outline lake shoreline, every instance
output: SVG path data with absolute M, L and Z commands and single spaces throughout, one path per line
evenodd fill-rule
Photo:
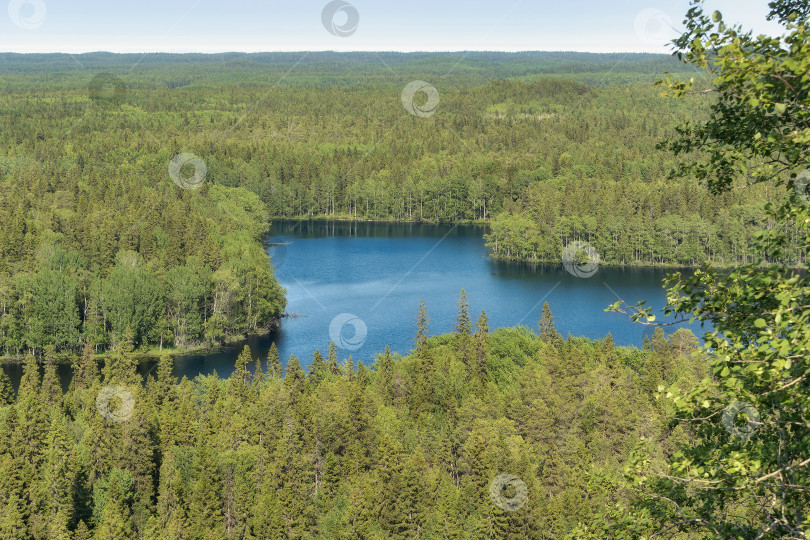
M 225 340 L 222 344 L 210 346 L 204 345 L 180 349 L 173 348 L 157 349 L 150 349 L 146 351 L 134 351 L 128 356 L 135 359 L 139 363 L 145 361 L 156 361 L 167 355 L 177 359 L 199 355 L 208 355 L 232 349 L 246 343 L 252 338 L 266 336 L 281 324 L 279 319 L 275 324 L 273 329 L 267 329 L 261 332 L 251 333 L 245 336 Z M 23 356 L 0 356 L 0 366 L 7 365 L 23 365 L 28 355 Z M 58 353 L 55 365 L 72 365 L 73 361 L 81 357 L 81 353 L 72 354 Z M 114 353 L 108 351 L 94 354 L 94 359 L 99 363 L 111 357 Z M 38 359 L 41 357 L 35 355 Z
M 294 216 L 290 217 L 276 216 L 269 218 L 271 229 L 269 236 L 273 237 L 272 224 L 276 222 L 295 223 L 314 222 L 358 223 L 379 224 L 422 225 L 471 226 L 490 227 L 491 219 L 448 221 L 441 221 L 420 219 L 406 220 L 397 219 L 367 218 L 357 218 L 346 216 L 309 215 L 307 216 Z M 695 270 L 707 267 L 714 270 L 733 270 L 746 264 L 723 264 L 714 262 L 686 265 L 679 263 L 608 263 L 600 262 L 599 267 L 618 269 L 632 268 L 649 269 L 684 270 Z M 513 263 L 523 263 L 536 265 L 551 266 L 563 264 L 561 260 L 542 260 L 514 257 L 507 257 L 493 253 L 488 247 L 488 256 L 494 260 Z M 791 270 L 802 269 L 800 265 L 785 268 Z M 265 245 L 271 245 L 265 239 Z M 761 265 L 765 268 L 769 265 Z

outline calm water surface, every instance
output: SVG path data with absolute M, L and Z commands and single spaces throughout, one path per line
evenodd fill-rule
M 620 299 L 630 304 L 645 300 L 658 311 L 665 303 L 665 292 L 660 286 L 666 270 L 601 268 L 590 278 L 573 277 L 561 265 L 548 267 L 519 263 L 498 262 L 489 258 L 482 237 L 484 229 L 478 226 L 274 221 L 269 241 L 269 251 L 280 283 L 287 289 L 287 312 L 293 316 L 284 318 L 279 330 L 270 335 L 247 339 L 254 356 L 265 358 L 274 340 L 284 361 L 292 354 L 308 365 L 316 348 L 325 355 L 331 338 L 338 345 L 341 361 L 351 354 L 354 360 L 368 364 L 387 346 L 403 355 L 412 349 L 416 328 L 415 324 L 420 298 L 426 302 L 432 335 L 453 331 L 457 313 L 457 299 L 461 289 L 466 289 L 473 321 L 485 309 L 490 328 L 523 325 L 536 330 L 544 300 L 549 302 L 559 333 L 602 338 L 610 332 L 617 345 L 640 345 L 647 328 L 632 323 L 621 314 L 603 312 L 605 307 Z M 209 353 L 177 358 L 174 373 L 180 377 L 216 372 L 223 377 L 229 376 L 242 345 Z M 16 382 L 22 370 L 14 365 L 8 372 Z M 153 369 L 153 362 L 141 365 L 143 374 Z M 699 325 L 691 328 L 700 336 Z M 69 368 L 61 371 L 67 378 Z

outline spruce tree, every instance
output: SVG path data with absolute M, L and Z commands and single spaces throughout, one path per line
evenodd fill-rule
M 343 367 L 343 372 L 347 378 L 348 381 L 354 381 L 355 377 L 355 370 L 354 363 L 351 353 L 346 360 Z
M 379 475 L 379 481 L 382 488 L 379 498 L 379 509 L 380 523 L 389 538 L 399 538 L 407 528 L 406 521 L 406 509 L 401 501 L 403 494 L 403 482 L 402 473 L 404 466 L 400 447 L 395 445 L 386 433 L 377 449 L 377 457 L 376 470 Z
M 428 336 L 428 328 L 429 320 L 424 300 L 420 300 L 419 311 L 417 317 L 417 332 L 415 340 L 417 353 L 418 353 L 420 357 L 424 355 L 425 346 Z
M 36 473 L 40 468 L 44 451 L 47 432 L 49 424 L 49 415 L 39 395 L 40 391 L 40 380 L 39 367 L 34 356 L 29 356 L 26 361 L 15 407 L 18 419 L 18 429 L 12 432 L 12 447 L 17 449 L 15 465 L 20 468 L 21 474 L 25 485 L 25 489 L 34 490 Z
M 72 518 L 74 497 L 76 490 L 76 479 L 79 469 L 78 456 L 75 451 L 74 444 L 68 433 L 65 417 L 56 410 L 51 415 L 50 429 L 48 435 L 48 446 L 45 453 L 38 493 L 46 521 L 59 521 L 58 516 L 63 516 L 66 522 Z
M 72 385 L 77 389 L 82 389 L 90 386 L 98 379 L 98 367 L 94 357 L 95 349 L 93 345 L 89 342 L 85 342 L 80 357 L 79 355 L 73 365 L 73 374 Z
M 47 346 L 44 357 L 44 369 L 41 387 L 40 398 L 40 403 L 45 411 L 50 411 L 51 408 L 61 406 L 63 396 L 56 369 L 56 360 L 53 346 Z
M 113 473 L 110 478 L 103 510 L 100 515 L 94 536 L 97 540 L 134 538 L 131 521 L 130 511 L 125 499 L 125 495 L 119 482 L 119 476 Z
M 257 356 L 254 366 L 253 379 L 253 385 L 257 387 L 260 386 L 264 378 L 264 373 L 260 356 Z
M 274 341 L 271 345 L 270 350 L 268 354 L 268 362 L 267 360 L 269 374 L 273 376 L 280 378 L 282 375 L 282 368 L 281 364 L 278 350 Z
M 337 352 L 337 348 L 332 340 L 330 342 L 329 346 L 328 363 L 328 370 L 330 374 L 335 375 L 340 375 L 342 372 L 340 366 Z
M 73 540 L 92 540 L 92 535 L 84 520 L 80 520 L 77 525 L 74 532 Z
M 230 378 L 232 382 L 236 381 L 239 387 L 243 388 L 247 386 L 249 383 L 251 375 L 248 366 L 252 361 L 252 355 L 249 345 L 245 345 L 237 358 L 233 374 Z
M 474 336 L 473 360 L 470 364 L 470 369 L 468 369 L 468 377 L 476 385 L 481 388 L 485 386 L 487 375 L 488 345 L 489 339 L 489 332 L 488 321 L 486 313 L 482 310 L 476 324 L 476 332 Z
M 304 372 L 297 357 L 291 354 L 287 364 L 284 380 L 284 387 L 287 389 L 292 400 L 296 403 L 301 399 L 307 388 L 307 380 Z
M 0 536 L 5 540 L 27 540 L 29 537 L 26 525 L 23 516 L 23 505 L 16 492 L 12 492 L 8 498 L 7 501 L 0 511 Z
M 309 378 L 312 383 L 316 385 L 324 378 L 327 372 L 327 367 L 323 357 L 319 350 L 316 350 L 313 355 L 313 359 L 312 363 L 309 367 Z
M 177 462 L 177 452 L 173 450 L 166 453 L 160 471 L 160 482 L 157 500 L 157 514 L 158 518 L 156 528 L 158 532 L 162 532 L 168 539 L 179 540 L 187 536 L 190 526 L 190 522 L 187 512 L 186 494 L 184 488 L 183 476 Z
M 355 379 L 357 384 L 361 387 L 365 387 L 369 384 L 370 378 L 369 372 L 364 363 L 359 361 L 357 365 L 356 377 Z
M 7 405 L 13 404 L 14 400 L 14 392 L 12 387 L 11 382 L 8 376 L 4 370 L 0 369 L 0 407 Z
M 386 346 L 385 352 L 382 356 L 378 357 L 375 367 L 376 375 L 375 377 L 376 387 L 380 389 L 380 394 L 385 405 L 393 405 L 394 395 L 394 364 L 390 352 L 390 347 Z
M 173 373 L 174 359 L 169 355 L 165 354 L 160 356 L 157 368 L 157 377 L 155 386 L 153 387 L 156 393 L 155 400 L 156 405 L 160 406 L 168 400 L 173 399 L 177 380 Z
M 470 335 L 472 330 L 471 319 L 469 313 L 469 303 L 466 296 L 466 292 L 463 288 L 458 299 L 458 310 L 457 321 L 455 325 L 457 336 L 457 346 L 461 360 L 463 361 L 465 365 L 469 365 L 472 356 L 471 351 Z
M 205 428 L 197 438 L 196 453 L 193 466 L 194 474 L 194 480 L 192 484 L 189 507 L 190 513 L 191 528 L 194 537 L 203 538 L 226 538 L 222 513 L 222 486 L 221 477 L 214 452 L 210 443 L 211 436 L 205 433 Z
M 556 330 L 554 323 L 554 318 L 550 309 L 548 302 L 544 302 L 539 327 L 540 325 L 540 337 L 543 342 L 554 345 L 556 347 L 560 346 L 562 341 L 562 337 Z
M 603 341 L 602 346 L 602 355 L 603 360 L 609 369 L 616 369 L 618 366 L 618 358 L 615 351 L 615 344 L 612 337 L 612 334 L 609 332 Z
M 274 479 L 268 474 L 262 480 L 259 486 L 254 505 L 250 517 L 252 528 L 258 539 L 267 540 L 286 540 L 287 536 L 283 510 L 278 495 Z
M 401 523 L 399 529 L 403 538 L 416 538 L 424 528 L 426 517 L 432 501 L 432 491 L 429 487 L 426 479 L 428 468 L 422 447 L 418 445 L 406 460 L 402 475 L 403 487 L 401 497 L 401 503 L 405 520 Z
M 18 400 L 28 399 L 27 398 L 35 399 L 39 396 L 41 382 L 39 366 L 36 359 L 33 355 L 29 355 L 25 358 L 23 372 L 18 389 Z

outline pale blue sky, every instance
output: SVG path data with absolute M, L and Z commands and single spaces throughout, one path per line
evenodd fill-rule
M 668 25 L 680 28 L 689 0 L 399 0 L 349 0 L 361 18 L 355 32 L 344 38 L 327 32 L 320 18 L 327 0 L 10 0 L 8 7 L 7 13 L 0 12 L 0 51 L 77 53 L 102 50 L 116 52 L 181 52 L 349 50 L 449 51 L 468 50 L 557 50 L 607 52 L 670 52 L 666 42 L 677 34 Z M 759 32 L 778 33 L 776 24 L 764 22 L 768 0 L 706 0 L 708 9 L 720 9 L 728 22 L 739 22 Z M 335 21 L 340 25 L 347 19 L 341 12 Z

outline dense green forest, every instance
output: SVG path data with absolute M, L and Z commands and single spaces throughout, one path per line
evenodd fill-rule
M 658 55 L 602 55 L 563 53 L 374 54 L 300 53 L 201 55 L 115 55 L 98 53 L 76 56 L 2 54 L 0 185 L 0 353 L 17 357 L 49 347 L 76 354 L 88 340 L 100 351 L 123 347 L 149 348 L 207 346 L 271 328 L 284 311 L 284 300 L 262 246 L 270 217 L 490 222 L 489 244 L 495 257 L 559 263 L 563 247 L 578 240 L 591 242 L 604 264 L 695 265 L 707 262 L 725 266 L 750 261 L 755 232 L 762 228 L 761 205 L 780 196 L 779 188 L 764 185 L 708 197 L 705 187 L 692 177 L 668 179 L 666 174 L 684 161 L 655 148 L 682 119 L 707 114 L 708 97 L 666 101 L 650 83 L 664 71 L 694 74 L 674 59 Z M 413 79 L 429 79 L 441 98 L 433 116 L 414 117 L 403 107 L 401 91 Z M 170 181 L 169 162 L 181 152 L 199 156 L 207 171 L 199 190 L 182 190 Z M 793 247 L 781 255 L 788 262 L 802 262 L 804 251 Z
M 212 375 L 178 382 L 171 374 L 172 360 L 166 355 L 144 387 L 128 354 L 112 356 L 99 371 L 89 349 L 76 361 L 70 389 L 63 396 L 52 361 L 46 359 L 42 376 L 37 361 L 29 356 L 16 401 L 0 384 L 0 537 L 10 540 L 164 538 L 168 539 L 399 538 L 558 538 L 594 527 L 604 509 L 631 496 L 616 484 L 635 444 L 643 437 L 659 442 L 660 459 L 688 437 L 684 430 L 668 430 L 661 406 L 652 398 L 659 384 L 675 383 L 689 389 L 708 373 L 705 357 L 692 355 L 699 341 L 685 329 L 666 338 L 660 327 L 644 349 L 614 347 L 611 338 L 599 341 L 559 336 L 546 305 L 539 336 L 526 327 L 488 331 L 485 313 L 474 322 L 461 301 L 456 334 L 428 337 L 427 313 L 420 312 L 415 351 L 404 357 L 378 354 L 372 370 L 339 357 L 334 346 L 325 357 L 316 352 L 306 372 L 293 356 L 283 370 L 275 348 L 267 359 L 253 359 L 247 346 L 237 362 L 235 374 L 224 380 Z
M 67 58 L 48 55 L 32 63 L 8 54 L 0 171 L 0 334 L 6 352 L 26 353 L 23 378 L 16 394 L 0 370 L 0 536 L 11 539 L 508 538 L 807 539 L 810 534 L 810 282 L 803 253 L 810 245 L 810 5 L 804 0 L 773 0 L 769 13 L 785 30 L 782 36 L 753 35 L 692 0 L 675 46 L 680 60 L 705 72 L 703 79 L 686 70 L 662 80 L 665 102 L 640 81 L 663 59 L 646 57 L 624 74 L 607 71 L 603 60 L 573 55 L 518 55 L 497 70 L 498 55 L 470 55 L 446 81 L 436 115 L 403 113 L 399 90 L 427 63 L 453 64 L 456 59 L 439 55 L 385 55 L 404 80 L 387 83 L 364 61 L 345 60 L 343 81 L 323 84 L 317 60 L 295 80 L 274 88 L 260 78 L 289 66 L 293 56 L 149 57 L 137 83 L 119 71 L 108 94 L 67 68 Z M 711 324 L 702 342 L 684 328 L 667 336 L 659 325 L 640 349 L 558 334 L 546 303 L 537 333 L 526 327 L 489 329 L 485 312 L 475 318 L 462 290 L 454 334 L 431 336 L 424 303 L 416 319 L 414 349 L 404 357 L 380 350 L 371 367 L 339 357 L 335 346 L 305 359 L 253 358 L 246 346 L 228 380 L 214 374 L 176 381 L 168 353 L 145 382 L 136 370 L 135 348 L 219 340 L 263 329 L 281 314 L 285 302 L 262 243 L 271 215 L 434 220 L 493 220 L 489 241 L 498 256 L 542 260 L 573 239 L 592 242 L 607 261 L 641 264 L 736 263 L 728 272 L 710 267 L 667 277 L 667 315 Z M 657 324 L 651 307 L 617 302 L 608 308 L 649 326 Z M 55 367 L 60 351 L 73 357 L 73 377 L 67 393 L 60 388 Z M 171 163 L 184 151 L 201 156 L 208 176 Z M 232 60 L 256 78 L 241 81 L 224 65 Z M 92 54 L 85 59 L 103 70 L 118 59 Z M 195 61 L 217 66 L 198 80 Z M 578 81 L 556 78 L 555 68 L 576 72 Z M 109 350 L 100 367 L 95 352 Z

